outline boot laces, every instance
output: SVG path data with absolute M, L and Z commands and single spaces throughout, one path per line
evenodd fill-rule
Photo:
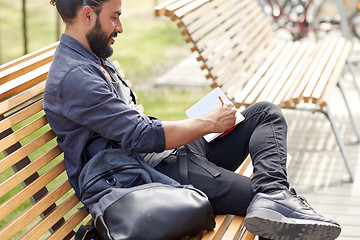
M 297 195 L 297 194 L 294 188 L 291 188 L 290 191 L 291 194 L 298 199 L 301 205 L 307 209 L 312 210 L 314 213 L 315 211 L 311 206 L 307 200 L 306 201 L 305 197 Z

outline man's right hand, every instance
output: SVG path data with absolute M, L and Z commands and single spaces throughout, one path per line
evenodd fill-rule
M 235 125 L 236 115 L 236 110 L 233 104 L 228 103 L 218 107 L 214 108 L 207 114 L 205 116 L 194 118 L 177 121 L 163 121 L 162 124 L 164 129 L 165 135 L 166 144 L 165 149 L 171 149 L 176 148 L 200 138 L 207 134 L 212 133 L 221 133 L 226 131 L 231 128 Z
M 216 132 L 220 133 L 226 131 L 235 125 L 236 117 L 236 113 L 237 111 L 233 104 L 229 103 L 228 103 L 221 106 L 215 108 L 211 110 L 208 114 L 204 116 L 212 120 L 213 122 L 213 128 L 214 128 L 212 132 Z

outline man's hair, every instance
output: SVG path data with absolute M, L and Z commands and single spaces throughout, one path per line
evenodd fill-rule
M 67 24 L 72 24 L 73 20 L 75 17 L 77 13 L 80 8 L 87 5 L 94 9 L 97 15 L 99 15 L 102 9 L 103 4 L 110 0 L 50 0 L 50 4 L 56 6 L 57 10 L 61 17 L 63 21 Z

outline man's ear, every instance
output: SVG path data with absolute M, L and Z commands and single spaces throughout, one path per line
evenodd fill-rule
M 82 19 L 83 20 L 85 24 L 90 25 L 91 25 L 91 24 L 95 18 L 96 15 L 92 8 L 89 6 L 84 6 L 82 10 L 81 9 Z

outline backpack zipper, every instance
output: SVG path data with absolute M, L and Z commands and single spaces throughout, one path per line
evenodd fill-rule
M 118 172 L 124 170 L 126 170 L 138 168 L 144 169 L 140 167 L 142 166 L 138 164 L 128 164 L 130 165 L 125 165 L 121 166 L 108 170 L 104 172 L 99 175 L 95 176 L 90 180 L 86 183 L 82 189 L 81 194 L 81 199 L 83 195 L 93 184 L 94 184 L 103 178 L 114 174 Z

